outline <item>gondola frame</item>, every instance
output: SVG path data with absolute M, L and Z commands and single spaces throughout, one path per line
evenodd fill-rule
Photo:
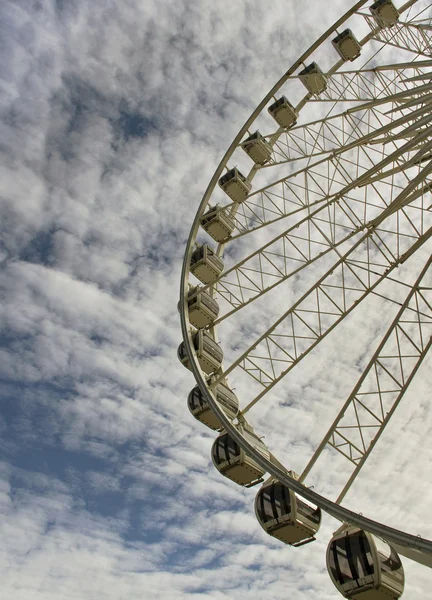
M 251 487 L 263 481 L 263 476 L 265 472 L 255 460 L 245 453 L 242 447 L 237 444 L 240 452 L 234 458 L 218 463 L 214 460 L 214 446 L 222 436 L 230 434 L 223 429 L 220 434 L 216 439 L 212 447 L 211 455 L 213 464 L 220 473 L 232 481 L 244 487 Z M 270 454 L 267 447 L 254 432 L 249 430 L 241 424 L 235 426 L 239 431 L 265 458 L 270 459 Z
M 386 542 L 368 532 L 355 527 L 350 527 L 345 524 L 335 533 L 328 546 L 326 556 L 327 569 L 334 585 L 343 596 L 352 600 L 397 600 L 401 597 L 404 587 L 404 573 L 402 563 L 398 557 L 402 574 L 402 584 L 396 586 L 394 582 L 395 576 L 390 577 L 382 572 L 382 562 L 377 547 L 376 542 L 381 543 L 387 547 L 398 556 L 395 550 Z M 361 578 L 362 586 L 358 584 L 360 578 L 341 584 L 334 577 L 332 568 L 330 564 L 330 555 L 333 543 L 348 536 L 360 533 L 364 534 L 369 546 L 371 554 L 374 572 Z
M 297 495 L 291 490 L 276 479 L 272 477 L 264 483 L 256 495 L 254 505 L 256 517 L 260 525 L 267 534 L 289 545 L 301 545 L 315 539 L 315 535 L 319 530 L 321 523 L 321 511 L 319 511 L 319 520 L 317 526 L 310 519 L 310 522 L 305 522 L 305 518 L 299 511 Z M 277 483 L 281 485 L 287 490 L 289 497 L 289 512 L 273 519 L 263 522 L 259 514 L 258 505 L 260 496 L 266 489 Z

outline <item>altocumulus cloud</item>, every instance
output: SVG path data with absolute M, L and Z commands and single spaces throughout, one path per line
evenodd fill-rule
M 228 484 L 210 465 L 209 454 L 212 438 L 188 415 L 184 404 L 193 379 L 174 359 L 180 336 L 176 304 L 183 248 L 196 207 L 220 155 L 258 101 L 293 60 L 351 4 L 347 1 L 332 2 L 315 22 L 317 1 L 273 2 L 270 11 L 258 0 L 192 2 L 48 0 L 3 0 L 0 9 L 2 59 L 0 68 L 1 328 L 0 366 L 1 380 L 1 576 L 3 597 L 18 600 L 155 598 L 160 600 L 217 598 L 335 598 L 335 593 L 324 569 L 325 534 L 306 556 L 269 540 L 259 528 L 251 510 L 254 493 Z M 419 577 L 405 597 L 418 597 L 426 587 L 424 573 L 411 569 Z M 332 395 L 328 380 L 311 382 L 306 372 L 303 386 Z M 296 407 L 305 424 L 315 425 L 313 411 Z M 394 500 L 395 519 L 405 519 L 407 506 Z M 379 476 L 371 465 L 371 486 L 380 487 Z M 280 424 L 275 414 L 267 416 L 276 432 Z M 415 425 L 428 434 L 425 418 Z M 359 494 L 362 509 L 369 496 Z M 325 529 L 329 536 L 334 523 L 327 523 Z

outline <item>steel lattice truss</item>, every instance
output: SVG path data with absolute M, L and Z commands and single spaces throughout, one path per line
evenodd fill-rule
M 223 209 L 237 224 L 232 239 L 242 238 L 289 217 L 290 226 L 229 268 L 208 287 L 225 302 L 223 312 L 216 321 L 216 325 L 326 256 L 333 262 L 316 283 L 230 365 L 214 380 L 213 387 L 237 369 L 241 369 L 263 388 L 244 408 L 243 415 L 294 367 L 400 264 L 429 239 L 432 233 L 430 190 L 432 186 L 432 115 L 432 60 L 421 59 L 362 69 L 329 73 L 327 89 L 321 94 L 307 98 L 317 104 L 333 103 L 344 110 L 287 130 L 282 128 L 264 135 L 273 147 L 270 163 L 252 169 L 248 180 L 264 178 L 268 183 L 251 192 L 245 201 L 237 205 L 228 205 Z M 415 52 L 422 55 L 428 39 L 428 25 L 399 24 L 388 33 L 376 29 L 368 15 L 364 15 L 372 29 L 371 38 L 383 41 L 380 36 L 391 37 L 392 45 Z
M 330 91 L 325 92 L 329 99 L 343 102 L 345 98 L 341 98 L 341 90 L 346 89 L 346 100 L 371 100 L 366 103 L 329 118 L 309 123 L 284 132 L 269 133 L 266 137 L 274 143 L 272 163 L 261 170 L 268 171 L 281 164 L 313 159 L 325 155 L 331 155 L 253 192 L 241 206 L 235 216 L 238 234 L 242 235 L 264 225 L 296 212 L 302 207 L 307 207 L 337 192 L 337 188 L 356 178 L 356 173 L 346 165 L 375 164 L 378 152 L 391 156 L 398 145 L 409 140 L 432 120 L 429 115 L 432 98 L 432 84 L 411 79 L 418 76 L 425 77 L 432 65 L 432 61 L 423 61 L 418 65 L 406 64 L 379 69 L 334 74 L 330 80 L 332 85 L 335 77 L 341 80 L 333 98 L 329 97 Z M 358 95 L 359 81 L 363 84 L 365 91 L 363 99 Z M 381 141 L 386 143 L 378 150 L 375 146 Z M 355 148 L 361 153 L 359 161 L 355 154 Z M 396 120 L 392 111 L 401 111 Z M 397 164 L 404 160 L 408 161 L 410 156 L 398 160 Z M 226 206 L 226 212 L 230 212 L 232 207 Z M 417 146 L 413 142 L 411 152 Z M 418 144 L 421 148 L 421 139 Z
M 427 56 L 432 56 L 431 44 L 432 36 L 432 30 L 429 19 L 423 23 L 396 23 L 394 27 L 390 30 L 376 28 L 376 22 L 372 19 L 370 15 L 364 15 L 367 22 L 373 33 L 373 39 L 380 41 L 395 47 L 403 49 L 418 55 Z
M 296 303 L 256 342 L 242 355 L 238 361 L 225 370 L 226 377 L 237 365 L 265 388 L 248 406 L 245 410 L 254 404 L 290 370 L 398 265 L 401 260 L 405 260 L 412 251 L 431 237 L 432 228 L 416 236 L 414 231 L 409 235 L 405 234 L 399 235 L 396 226 L 390 234 L 384 229 L 385 241 L 378 243 L 381 229 L 365 233 L 355 245 Z
M 299 271 L 324 253 L 340 245 L 363 228 L 377 214 L 399 198 L 410 178 L 416 180 L 416 186 L 410 190 L 409 211 L 403 210 L 393 232 L 401 237 L 410 235 L 416 229 L 415 235 L 424 231 L 424 217 L 418 218 L 420 212 L 424 213 L 431 183 L 429 169 L 423 162 L 432 151 L 432 146 L 429 140 L 429 124 L 432 120 L 429 104 L 424 100 L 419 108 L 400 108 L 406 115 L 378 128 L 374 107 L 364 109 L 362 122 L 368 125 L 365 135 L 350 143 L 332 150 L 331 155 L 251 195 L 249 200 L 241 205 L 237 214 L 237 223 L 242 215 L 251 228 L 249 232 L 260 226 L 267 225 L 286 216 L 299 217 L 292 226 L 228 270 L 217 281 L 216 291 L 236 309 Z M 406 221 L 407 228 L 403 228 L 400 221 Z M 350 112 L 344 119 L 353 118 Z M 424 97 L 429 101 L 432 97 L 428 94 Z M 400 134 L 400 125 L 406 126 Z M 326 120 L 325 129 L 330 126 Z M 361 131 L 358 125 L 355 131 Z M 420 221 L 420 232 L 417 225 Z
M 354 467 L 350 478 L 338 498 L 340 502 L 363 465 L 390 419 L 432 344 L 432 288 L 430 284 L 432 280 L 432 257 L 430 257 L 416 282 L 411 289 L 389 329 L 384 336 L 379 346 L 319 447 L 303 473 L 302 478 L 306 476 L 326 446 L 330 446 L 344 456 Z
M 245 158 L 243 148 L 257 119 L 262 137 L 270 144 L 271 154 L 265 164 L 255 164 L 243 173 L 252 188 L 243 201 L 222 203 L 221 211 L 234 222 L 235 228 L 227 243 L 220 243 L 216 253 L 226 259 L 225 270 L 212 282 L 201 287 L 217 299 L 221 309 L 218 317 L 206 329 L 215 338 L 217 326 L 243 315 L 238 313 L 255 302 L 264 302 L 292 278 L 301 276 L 311 284 L 288 307 L 281 305 L 280 314 L 263 321 L 265 329 L 239 349 L 239 354 L 216 373 L 211 382 L 200 382 L 211 392 L 221 382 L 237 378 L 252 384 L 245 405 L 241 407 L 242 418 L 259 400 L 271 401 L 271 390 L 353 311 L 370 295 L 381 295 L 385 300 L 396 302 L 384 284 L 394 277 L 395 269 L 419 255 L 428 254 L 432 235 L 432 20 L 423 9 L 406 21 L 402 18 L 391 27 L 383 28 L 368 14 L 359 11 L 349 14 L 365 22 L 369 33 L 360 41 L 362 49 L 371 41 L 378 47 L 391 49 L 383 65 L 374 58 L 356 71 L 341 60 L 326 71 L 327 87 L 320 93 L 309 92 L 295 103 L 300 122 L 289 128 L 277 127 L 267 113 L 268 104 L 283 93 L 289 97 L 290 84 L 302 87 L 295 69 L 306 63 L 299 61 L 257 108 L 226 154 L 205 195 L 196 222 L 195 236 L 207 205 L 220 205 L 221 190 L 215 185 L 223 170 L 230 170 Z M 336 503 L 342 500 L 385 428 L 432 344 L 432 287 L 424 283 L 432 271 L 430 258 L 414 285 L 409 284 L 409 292 L 372 358 L 300 478 L 306 477 L 326 447 L 344 457 L 350 466 L 349 478 Z M 418 1 L 410 0 L 403 5 L 403 13 L 408 16 Z M 317 42 L 308 55 L 321 45 Z M 307 119 L 302 113 L 308 107 Z

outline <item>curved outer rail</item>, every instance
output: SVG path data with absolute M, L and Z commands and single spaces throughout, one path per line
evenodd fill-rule
M 347 522 L 382 538 L 392 544 L 399 553 L 419 563 L 432 567 L 432 541 L 393 528 L 354 512 L 337 504 L 290 477 L 285 470 L 272 455 L 270 460 L 265 458 L 241 435 L 233 424 L 227 417 L 207 388 L 205 381 L 194 354 L 186 343 L 188 355 L 191 362 L 192 370 L 200 389 L 211 408 L 232 438 L 264 469 L 292 490 L 319 507 L 328 514 L 343 522 Z M 186 318 L 185 309 L 180 312 L 182 331 L 185 340 L 189 337 L 188 323 Z M 182 285 L 181 300 L 184 304 L 185 296 Z
M 187 296 L 190 259 L 200 223 L 199 219 L 225 165 L 251 124 L 276 92 L 313 51 L 331 35 L 345 21 L 369 0 L 360 0 L 330 28 L 298 59 L 267 94 L 240 130 L 220 162 L 205 192 L 195 217 L 187 243 L 182 267 L 179 304 L 182 335 L 195 379 L 204 397 L 231 437 L 268 473 L 275 477 L 290 489 L 319 507 L 328 514 L 340 521 L 349 523 L 380 537 L 392 544 L 399 553 L 421 564 L 432 567 L 432 541 L 391 527 L 354 512 L 337 504 L 290 477 L 285 469 L 272 454 L 269 460 L 257 452 L 239 432 L 220 407 L 212 394 L 207 388 L 204 376 L 192 349 L 192 342 L 187 313 Z M 415 0 L 409 0 L 400 9 L 401 13 L 415 3 Z

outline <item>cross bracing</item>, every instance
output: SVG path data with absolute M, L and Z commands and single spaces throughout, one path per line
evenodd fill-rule
M 345 112 L 339 115 L 294 128 L 280 135 L 274 146 L 273 162 L 263 168 L 269 169 L 277 165 L 292 162 L 303 159 L 311 159 L 347 146 L 361 137 L 370 133 L 383 126 L 385 122 L 389 123 L 391 119 L 372 107 L 364 111 L 358 111 L 354 114 Z
M 278 143 L 278 153 L 283 152 L 285 157 L 297 155 L 297 161 L 327 155 L 319 160 L 260 188 L 249 195 L 245 202 L 238 206 L 232 216 L 235 220 L 237 233 L 233 233 L 233 238 L 243 235 L 295 213 L 305 207 L 328 197 L 343 185 L 356 179 L 356 172 L 364 170 L 370 165 L 376 163 L 382 154 L 387 154 L 397 161 L 395 169 L 407 164 L 426 138 L 425 129 L 432 120 L 429 103 L 425 103 L 419 106 L 414 106 L 397 118 L 392 120 L 381 112 L 376 110 L 373 105 L 357 113 L 345 113 L 328 120 L 313 123 L 284 134 L 284 141 Z M 397 144 L 408 143 L 397 155 Z M 357 168 L 347 170 L 345 166 L 349 161 Z M 233 211 L 229 204 L 223 210 L 229 214 Z M 432 95 L 428 92 L 426 100 L 431 101 Z
M 393 138 L 389 136 L 384 145 L 380 139 L 379 146 L 371 139 L 368 146 L 357 144 L 335 151 L 328 157 L 264 187 L 250 195 L 247 200 L 237 207 L 234 216 L 237 232 L 233 234 L 233 239 L 242 236 L 310 208 L 341 193 L 346 186 L 354 186 L 360 176 L 364 178 L 377 174 L 381 175 L 374 179 L 382 179 L 400 173 L 420 162 L 427 147 L 429 130 L 420 128 L 418 132 L 405 138 L 399 135 Z M 231 207 L 227 206 L 224 211 L 230 214 Z M 371 165 L 375 164 L 373 174 Z M 398 147 L 397 143 L 406 144 Z
M 390 118 L 372 107 L 366 110 L 349 113 L 345 112 L 322 121 L 318 121 L 295 128 L 280 135 L 274 147 L 273 162 L 264 168 L 268 169 L 277 165 L 296 161 L 302 159 L 310 159 L 347 146 L 359 138 L 369 134 L 385 124 L 390 122 Z
M 243 410 L 243 414 L 257 402 L 301 360 L 357 305 L 400 263 L 405 261 L 409 256 L 432 236 L 432 226 L 425 232 L 417 235 L 414 229 L 408 237 L 395 230 L 385 237 L 387 230 L 375 229 L 368 231 L 286 312 L 251 346 L 231 365 L 224 370 L 224 378 L 238 367 L 261 385 L 263 389 Z
M 389 299 L 385 282 L 396 266 L 410 257 L 430 238 L 431 181 L 427 167 L 432 158 L 427 119 L 420 122 L 422 117 L 407 118 L 408 114 L 420 108 L 426 117 L 432 97 L 432 88 L 427 67 L 420 66 L 417 59 L 410 73 L 400 62 L 396 67 L 399 72 L 393 80 L 390 73 L 375 75 L 374 90 L 366 85 L 365 69 L 360 69 L 361 75 L 344 91 L 341 83 L 347 72 L 329 83 L 328 90 L 336 95 L 342 90 L 335 101 L 324 92 L 320 95 L 307 94 L 296 107 L 298 113 L 310 103 L 314 118 L 322 115 L 317 127 L 311 123 L 288 130 L 281 128 L 271 134 L 261 131 L 261 123 L 268 122 L 267 106 L 285 91 L 284 85 L 312 60 L 322 60 L 315 53 L 324 41 L 328 44 L 345 22 L 342 18 L 294 64 L 261 102 L 235 138 L 216 171 L 205 193 L 192 230 L 187 253 L 195 242 L 200 220 L 223 170 L 239 164 L 232 160 L 234 154 L 242 153 L 241 170 L 253 187 L 245 201 L 235 201 L 224 209 L 237 224 L 232 237 L 221 241 L 215 252 L 226 261 L 225 274 L 205 286 L 220 301 L 223 295 L 218 292 L 231 276 L 239 276 L 239 270 L 256 252 L 241 258 L 259 245 L 260 261 L 257 269 L 244 270 L 244 283 L 239 284 L 229 313 L 222 312 L 230 302 L 221 301 L 222 319 L 233 314 L 255 298 L 253 294 L 259 289 L 257 299 L 273 287 L 262 282 L 265 277 L 281 281 L 295 271 L 288 264 L 290 254 L 302 256 L 299 269 L 305 269 L 325 255 L 311 270 L 316 278 L 321 264 L 326 277 L 335 276 L 335 281 L 319 279 L 312 289 L 321 299 L 318 309 L 306 292 L 294 306 L 290 318 L 297 330 L 291 336 L 277 329 L 289 311 L 276 322 L 234 364 L 218 369 L 218 375 L 229 375 L 236 370 L 246 375 L 233 382 L 246 382 L 251 375 L 239 364 L 242 358 L 252 358 L 259 342 L 265 342 L 271 356 L 264 370 L 263 363 L 258 366 L 267 377 L 262 393 L 246 406 L 244 413 L 276 384 L 292 366 L 296 364 L 370 293 Z M 254 120 L 259 116 L 260 133 L 272 144 L 271 156 L 265 164 L 254 164 L 249 173 L 244 166 L 248 159 L 240 148 L 243 139 L 252 135 Z M 282 225 L 276 223 L 289 216 L 288 224 L 299 224 L 306 216 L 308 232 L 295 237 L 294 229 L 283 232 L 289 235 L 283 242 L 290 251 L 270 248 L 265 244 L 274 243 Z M 221 422 L 238 444 L 260 464 L 262 459 L 229 422 L 221 417 Z M 315 214 L 316 209 L 326 207 L 322 214 L 335 210 L 341 216 L 341 204 L 347 212 L 346 238 L 338 234 L 341 221 Z M 342 518 L 382 536 L 389 534 L 384 525 L 359 522 L 364 518 L 345 514 Z M 388 29 L 396 40 L 392 46 L 413 51 L 414 43 L 397 39 L 399 26 Z M 269 473 L 293 489 L 295 483 L 288 480 L 273 465 L 265 465 Z M 380 27 L 374 18 L 373 29 L 360 42 L 362 55 L 369 40 L 374 39 Z M 326 510 L 323 498 L 309 496 L 309 489 L 296 490 Z M 423 6 L 418 0 L 407 0 L 399 9 L 401 22 L 403 13 L 417 4 Z M 348 64 L 339 59 L 327 73 L 331 80 L 338 70 Z M 328 126 L 333 110 L 342 110 L 339 131 L 336 120 Z M 359 1 L 344 18 L 357 16 L 364 3 Z M 187 320 L 182 311 L 182 330 L 188 349 Z M 184 272 L 186 277 L 181 298 L 183 305 L 189 267 L 185 259 Z M 192 368 L 197 379 L 208 392 L 208 383 L 204 382 L 197 368 Z M 350 148 L 345 147 L 369 133 L 370 139 Z M 240 329 L 250 313 L 246 312 L 239 316 Z M 393 124 L 400 116 L 407 119 L 397 129 Z M 391 126 L 378 137 L 374 131 L 387 125 Z M 263 319 L 266 329 L 272 318 L 270 313 Z M 216 321 L 209 328 L 210 335 L 216 335 Z M 344 508 L 338 505 L 333 514 L 342 515 Z M 320 247 L 322 251 L 308 254 L 309 248 Z M 324 172 L 332 184 L 322 184 Z M 394 540 L 400 541 L 403 536 L 398 532 Z M 388 90 L 380 95 L 378 86 Z M 224 253 L 225 246 L 237 241 Z M 235 327 L 234 319 L 226 327 Z M 285 342 L 290 336 L 292 348 Z M 424 546 L 432 550 L 432 541 Z M 216 407 L 209 403 L 219 418 Z M 414 25 L 430 25 L 426 21 Z M 325 236 L 332 242 L 325 245 Z M 298 304 L 308 299 L 310 304 Z M 351 101 L 343 95 L 351 94 Z
M 319 96 L 314 99 L 315 102 L 326 102 L 330 101 L 345 102 L 364 102 L 370 100 L 374 100 L 394 95 L 400 92 L 407 92 L 411 94 L 415 93 L 409 78 L 420 73 L 422 70 L 417 70 L 415 66 L 406 67 L 405 65 L 400 68 L 396 65 L 387 68 L 373 69 L 368 69 L 352 72 L 348 71 L 344 71 L 332 74 L 329 78 L 326 90 Z
M 375 102 L 359 107 L 354 111 L 346 111 L 340 114 L 294 128 L 279 135 L 274 147 L 273 162 L 263 168 L 268 169 L 280 164 L 321 155 L 344 147 L 368 135 L 375 134 L 376 130 L 381 128 L 388 124 L 393 130 L 398 127 L 407 128 L 419 115 L 426 114 L 427 110 L 425 106 L 419 108 L 413 106 L 411 110 L 416 110 L 412 115 L 408 113 L 393 124 L 392 110 L 402 111 L 411 108 L 406 95 L 402 95 L 392 101 L 388 101 L 384 104 Z M 423 94 L 418 93 L 415 99 L 411 99 L 413 103 L 425 105 L 432 102 L 432 86 L 428 86 Z M 391 137 L 390 132 L 384 132 L 384 136 Z M 267 136 L 271 140 L 271 135 Z
M 299 223 L 293 226 L 276 240 L 259 250 L 225 274 L 218 282 L 217 293 L 229 303 L 233 308 L 221 316 L 218 322 L 226 318 L 264 293 L 268 292 L 280 283 L 291 277 L 321 257 L 339 246 L 362 231 L 364 223 L 359 220 L 352 209 L 359 207 L 359 212 L 362 213 L 362 203 L 358 200 L 346 197 L 344 203 L 334 201 L 319 209 Z M 425 194 L 429 194 L 429 186 L 418 190 L 408 197 L 410 205 L 394 219 L 383 227 L 380 236 L 383 245 L 385 237 L 398 234 L 398 238 L 414 236 L 425 230 L 425 222 L 430 223 L 430 218 L 425 219 L 419 215 L 424 210 Z
M 431 56 L 431 45 L 432 35 L 431 20 L 429 19 L 422 23 L 407 23 L 401 22 L 395 23 L 393 27 L 389 29 L 383 28 L 377 28 L 375 20 L 369 15 L 364 15 L 367 22 L 373 33 L 373 39 L 383 42 L 387 44 L 406 51 L 409 51 L 421 56 Z
M 338 497 L 337 502 L 341 501 L 356 477 L 391 418 L 432 344 L 432 257 L 430 257 L 417 280 L 410 290 L 405 300 L 366 368 L 303 472 L 300 480 L 304 480 L 327 446 L 335 450 L 351 463 L 351 472 L 346 484 Z
M 370 122 L 370 115 L 366 116 L 361 130 L 358 121 L 347 117 L 350 113 L 376 109 L 384 103 L 400 103 L 406 107 L 411 97 L 420 102 L 427 99 L 427 94 L 431 92 L 432 87 L 428 82 L 429 77 L 428 70 L 432 65 L 432 61 L 428 60 L 420 63 L 404 63 L 400 65 L 393 65 L 385 70 L 377 69 L 364 71 L 362 75 L 363 79 L 368 81 L 368 103 L 357 106 L 338 115 L 328 115 L 324 120 L 320 120 L 294 127 L 288 130 L 279 130 L 275 132 L 265 134 L 266 138 L 276 144 L 274 151 L 277 158 L 277 153 L 283 151 L 286 159 L 291 160 L 311 155 L 310 148 L 317 146 L 320 151 L 328 151 L 332 149 L 332 145 L 337 146 L 344 145 L 364 134 L 364 128 L 369 128 L 370 132 L 377 127 L 377 122 Z M 347 85 L 355 85 L 356 72 L 346 72 L 340 75 L 347 79 Z M 390 84 L 394 86 L 395 91 L 390 90 Z M 370 87 L 375 90 L 375 94 L 371 93 Z M 264 168 L 270 167 L 275 163 L 271 163 Z M 342 99 L 339 93 L 338 102 Z M 421 85 L 423 79 L 427 82 Z M 382 114 L 376 116 L 382 119 Z
M 334 249 L 362 230 L 369 222 L 374 225 L 397 210 L 402 209 L 395 221 L 386 223 L 386 236 L 397 233 L 400 237 L 420 234 L 424 231 L 425 217 L 428 222 L 429 211 L 424 218 L 423 213 L 430 203 L 427 198 L 430 188 L 430 162 L 425 167 L 421 163 L 414 166 L 416 175 L 411 175 L 411 182 L 407 185 L 403 168 L 412 168 L 404 164 L 400 165 L 387 157 L 382 161 L 358 177 L 358 160 L 346 161 L 343 167 L 346 185 L 322 201 L 315 197 L 305 216 L 296 221 L 293 225 L 224 273 L 217 281 L 217 293 L 222 297 L 236 310 L 298 272 L 324 254 Z M 401 156 L 405 159 L 411 155 L 399 150 L 395 153 L 397 160 Z M 356 171 L 352 177 L 347 176 L 353 164 Z M 320 177 L 309 169 L 306 177 Z M 398 173 L 403 175 L 398 183 L 394 177 Z M 231 310 L 221 316 L 220 320 L 232 314 Z M 415 159 L 419 150 L 410 157 Z M 420 222 L 420 230 L 415 224 Z M 398 204 L 392 203 L 397 198 Z

